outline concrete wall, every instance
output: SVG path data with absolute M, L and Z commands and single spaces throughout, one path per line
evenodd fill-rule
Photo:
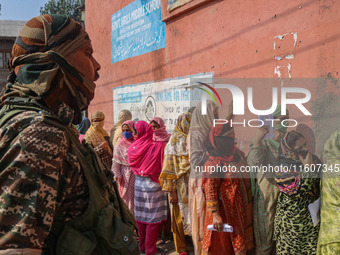
M 15 37 L 11 38 L 12 39 L 8 38 L 5 39 L 0 37 L 0 51 L 5 52 L 3 51 L 11 52 L 11 50 L 15 40 Z M 9 74 L 9 70 L 6 68 L 2 69 L 0 69 L 0 93 L 4 87 L 7 83 L 7 78 Z
M 8 20 L 0 20 L 0 51 L 4 51 L 11 52 L 12 47 L 19 32 L 26 21 Z M 8 68 L 3 68 L 5 69 L 0 69 L 0 93 L 7 82 L 7 77 L 9 73 Z
M 167 0 L 161 0 L 163 17 L 167 19 L 165 28 L 166 38 L 166 48 L 111 64 L 111 15 L 131 3 L 133 0 L 107 1 L 86 0 L 86 28 L 93 42 L 94 54 L 102 67 L 97 85 L 95 98 L 90 105 L 89 114 L 96 110 L 102 110 L 106 115 L 106 123 L 105 127 L 108 131 L 113 125 L 112 87 L 187 76 L 200 73 L 213 72 L 215 78 L 253 78 L 255 83 L 261 78 L 271 78 L 280 83 L 283 79 L 289 87 L 295 80 L 303 78 L 301 84 L 312 92 L 312 100 L 305 106 L 312 112 L 313 117 L 305 118 L 294 106 L 290 110 L 290 116 L 311 127 L 316 139 L 319 154 L 325 141 L 335 130 L 340 128 L 340 121 L 338 117 L 340 85 L 338 81 L 339 75 L 340 57 L 340 1 L 331 0 L 307 1 L 282 0 L 272 1 L 258 0 L 254 1 L 222 0 L 214 0 L 210 1 L 194 0 L 191 5 L 202 1 L 201 5 L 181 14 L 173 18 L 166 10 Z M 256 129 L 236 128 L 236 134 L 239 138 L 239 144 L 246 152 Z M 255 93 L 255 105 L 263 109 L 270 106 L 271 100 L 267 99 L 271 92 L 270 85 Z M 230 95 L 223 95 L 223 100 L 229 102 Z M 274 73 L 275 68 L 281 72 L 281 77 Z M 286 35 L 281 41 L 279 35 Z M 248 111 L 245 117 L 251 117 Z M 290 63 L 290 73 L 287 67 Z

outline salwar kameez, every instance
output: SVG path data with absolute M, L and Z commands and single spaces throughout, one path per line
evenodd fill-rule
M 189 232 L 185 233 L 183 223 L 181 212 L 180 208 L 178 204 L 174 205 L 170 205 L 171 219 L 171 228 L 173 235 L 174 243 L 176 251 L 177 252 L 179 253 L 187 251 L 187 245 L 185 237 L 186 234 L 188 235 L 188 233 Z
M 135 218 L 138 225 L 138 232 L 140 236 L 139 246 L 141 251 L 146 253 L 148 255 L 154 254 L 157 251 L 156 246 L 157 239 L 159 231 L 160 223 L 167 220 L 167 198 L 166 194 L 162 189 L 159 183 L 154 182 L 148 177 L 136 176 L 135 186 L 135 190 L 134 205 L 135 203 L 134 212 Z
M 161 222 L 167 220 L 167 200 L 166 193 L 162 189 L 158 180 L 162 169 L 165 143 L 152 140 L 153 134 L 152 127 L 144 121 L 139 121 L 135 123 L 133 128 L 136 135 L 136 140 L 131 145 L 128 150 L 128 162 L 132 170 L 136 177 L 135 184 L 134 211 L 135 218 L 140 227 L 138 231 L 140 236 L 139 247 L 141 251 L 146 253 L 146 255 L 152 255 L 157 251 L 156 246 L 157 238 L 159 231 L 159 226 Z
M 255 237 L 255 247 L 256 255 L 275 255 L 275 242 L 273 239 L 274 227 L 274 223 L 277 201 L 279 193 L 279 190 L 277 186 L 272 171 L 264 172 L 261 166 L 269 166 L 273 167 L 278 166 L 279 162 L 278 157 L 278 152 L 280 143 L 276 146 L 268 140 L 263 140 L 261 146 L 252 146 L 247 157 L 247 161 L 250 166 L 256 166 L 260 170 L 257 174 L 256 178 L 255 191 L 253 202 L 254 235 Z
M 112 165 L 111 170 L 118 185 L 120 195 L 129 208 L 132 213 L 134 212 L 134 199 L 135 179 L 135 175 L 132 171 L 129 165 L 128 160 L 128 149 L 133 142 L 133 138 L 126 139 L 125 137 L 121 137 L 118 141 L 114 149 L 112 160 Z M 123 129 L 124 125 L 128 126 L 132 133 L 134 121 L 128 120 L 123 122 L 120 128 Z
M 170 209 L 171 215 L 171 223 L 175 246 L 177 253 L 187 252 L 187 246 L 185 236 L 190 234 L 191 228 L 189 216 L 188 200 L 188 189 L 190 170 L 190 165 L 187 144 L 187 137 L 189 130 L 191 117 L 191 113 L 183 113 L 177 119 L 174 132 L 171 136 L 169 141 L 165 148 L 163 166 L 163 168 L 159 180 L 163 190 L 169 194 Z M 177 203 L 171 200 L 171 196 L 177 196 Z
M 248 179 L 227 178 L 223 179 L 215 178 L 210 178 L 205 181 L 205 189 L 207 209 L 206 216 L 204 233 L 203 250 L 205 254 L 245 254 L 253 248 L 252 208 L 251 197 L 250 180 Z M 207 230 L 207 226 L 213 223 L 213 210 L 219 210 L 224 222 L 232 226 L 234 231 L 233 233 L 223 233 Z M 220 241 L 215 241 L 216 237 Z M 223 249 L 225 253 L 220 253 Z M 215 250 L 218 253 L 214 253 Z
M 189 178 L 189 204 L 190 212 L 191 230 L 194 247 L 195 254 L 200 254 L 202 253 L 204 230 L 205 221 L 206 207 L 205 199 L 204 194 L 202 191 L 202 178 Z
M 321 217 L 320 230 L 317 249 L 317 255 L 327 255 L 340 254 L 340 174 L 337 170 L 340 165 L 340 131 L 336 131 L 326 143 L 324 149 L 324 158 L 328 171 L 323 173 L 321 193 Z
M 297 132 L 293 130 L 284 136 L 282 140 L 279 152 L 279 163 L 283 170 L 276 173 L 276 180 L 280 193 L 278 199 L 275 218 L 274 229 L 274 239 L 276 242 L 276 251 L 277 255 L 298 255 L 307 254 L 309 255 L 316 254 L 316 250 L 320 225 L 314 226 L 308 206 L 319 198 L 320 194 L 320 189 L 319 185 L 320 181 L 318 173 L 308 171 L 304 172 L 294 171 L 294 169 L 301 169 L 303 165 L 298 154 L 287 144 L 287 138 L 291 132 Z M 315 156 L 313 156 L 313 164 L 321 164 L 320 160 Z
M 316 254 L 316 249 L 320 224 L 313 226 L 313 224 L 308 207 L 309 204 L 315 201 L 318 197 L 312 196 L 308 193 L 317 180 L 313 179 L 302 179 L 301 185 L 299 193 L 292 196 L 290 196 L 281 192 L 279 195 L 275 217 L 274 234 L 274 240 L 276 240 L 276 253 L 279 255 L 291 255 Z
M 222 173 L 210 172 L 208 169 L 203 182 L 207 209 L 205 223 L 203 245 L 203 250 L 205 254 L 219 255 L 220 254 L 228 254 L 245 255 L 253 249 L 253 235 L 252 202 L 251 183 L 249 173 L 244 173 L 239 170 L 247 164 L 243 153 L 234 145 L 234 129 L 228 124 L 224 125 L 218 125 L 212 128 L 209 137 L 208 148 L 209 158 L 205 164 L 206 169 L 217 167 L 231 167 L 238 171 L 226 171 Z M 233 228 L 233 233 L 227 233 L 212 231 L 207 229 L 208 225 L 213 224 L 213 213 L 217 213 L 220 215 L 224 223 L 230 224 Z
M 182 175 L 178 181 L 180 186 L 184 189 L 185 194 L 181 194 L 178 192 L 181 188 L 177 189 L 178 199 L 179 200 L 177 204 L 169 204 L 170 208 L 171 218 L 171 228 L 173 236 L 176 252 L 180 253 L 187 251 L 187 245 L 185 236 L 191 234 L 191 225 L 189 213 L 188 198 L 188 188 L 189 176 L 190 172 L 185 173 L 187 174 Z M 169 192 L 170 191 L 169 187 L 163 186 L 163 190 L 167 188 Z M 170 195 L 168 195 L 169 199 L 170 202 Z M 185 195 L 184 200 L 182 195 Z M 176 189 L 176 184 L 174 188 Z
M 135 176 L 133 172 L 131 170 L 129 166 L 121 165 L 117 163 L 117 162 L 113 160 L 112 162 L 112 166 L 111 170 L 115 177 L 117 181 L 118 186 L 121 197 L 127 205 L 132 213 L 134 212 L 134 203 L 135 181 Z

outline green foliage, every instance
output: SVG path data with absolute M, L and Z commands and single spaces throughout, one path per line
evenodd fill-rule
M 85 0 L 49 0 L 45 5 L 45 6 L 40 8 L 40 13 L 43 14 L 65 14 L 70 16 L 77 21 L 81 21 L 81 10 L 77 9 L 76 8 L 84 4 L 85 4 Z

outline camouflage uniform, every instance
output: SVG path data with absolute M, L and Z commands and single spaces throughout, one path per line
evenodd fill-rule
M 46 239 L 51 229 L 53 220 L 57 218 L 67 221 L 76 217 L 83 213 L 87 206 L 89 195 L 85 177 L 78 161 L 70 145 L 70 141 L 65 132 L 55 127 L 42 122 L 41 113 L 27 111 L 16 116 L 7 122 L 6 128 L 0 129 L 0 209 L 0 249 L 21 248 L 27 251 L 32 249 L 24 249 L 29 247 L 33 249 L 42 250 L 46 245 Z M 57 115 L 64 124 L 70 126 L 75 112 L 63 102 L 57 110 Z
M 96 77 L 88 78 L 71 65 L 66 59 L 71 53 L 79 51 L 82 55 L 92 47 L 87 33 L 82 29 L 81 25 L 65 15 L 42 15 L 28 21 L 21 30 L 14 44 L 9 65 L 11 72 L 5 90 L 0 96 L 0 255 L 33 255 L 48 254 L 69 255 L 90 254 L 94 255 L 139 254 L 137 239 L 134 230 L 136 223 L 128 209 L 119 196 L 115 185 L 104 176 L 103 168 L 92 149 L 79 143 L 77 131 L 71 125 L 81 121 L 81 111 L 86 109 L 94 95 Z M 101 67 L 90 55 L 95 73 Z

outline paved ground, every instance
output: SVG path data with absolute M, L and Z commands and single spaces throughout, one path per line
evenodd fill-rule
M 157 247 L 165 251 L 163 255 L 175 255 L 179 254 L 175 251 L 175 248 L 173 240 L 169 239 L 167 239 L 166 238 L 165 243 L 158 244 Z M 189 242 L 188 245 L 188 251 L 189 255 L 194 255 L 194 249 L 192 245 L 193 244 Z M 161 242 L 159 239 L 158 243 Z

